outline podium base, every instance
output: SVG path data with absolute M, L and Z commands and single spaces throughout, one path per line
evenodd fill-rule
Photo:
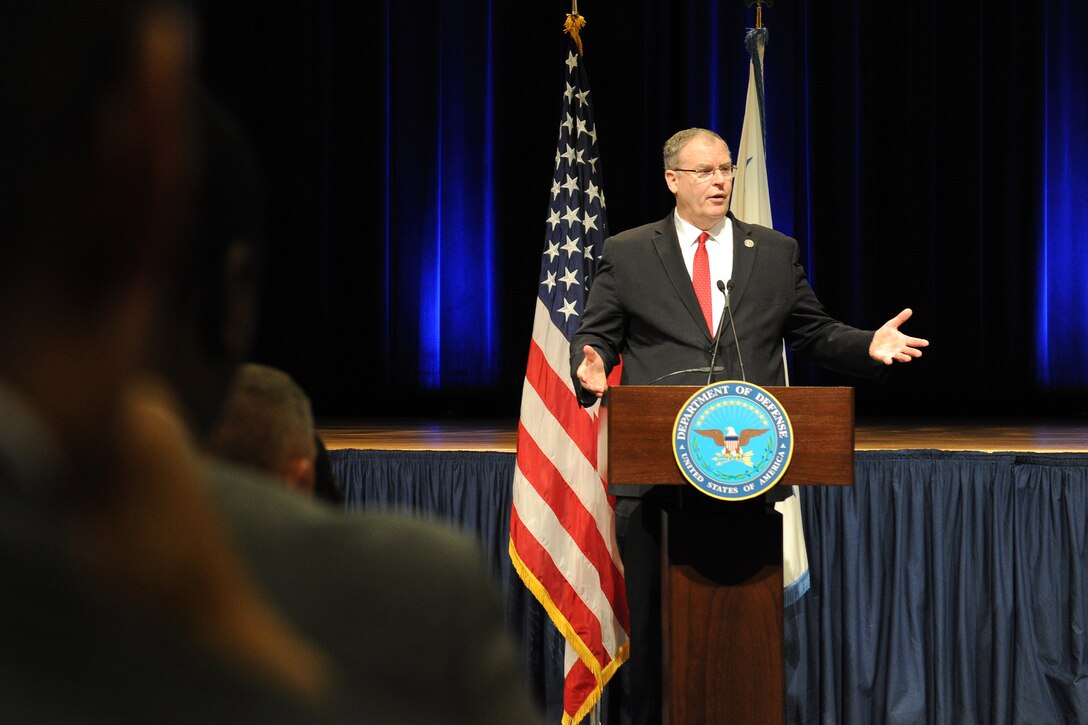
M 682 506 L 663 512 L 662 608 L 664 647 L 664 722 L 676 725 L 691 723 L 715 724 L 780 725 L 785 721 L 783 637 L 782 517 L 762 500 L 727 502 L 712 499 L 693 489 L 682 496 Z

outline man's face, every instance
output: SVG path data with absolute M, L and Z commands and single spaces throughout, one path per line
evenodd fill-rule
M 688 141 L 679 154 L 675 169 L 666 170 L 665 176 L 668 187 L 676 196 L 678 212 L 682 218 L 700 229 L 707 229 L 713 226 L 725 216 L 728 211 L 733 179 L 732 174 L 721 171 L 712 171 L 707 179 L 700 181 L 697 173 L 678 169 L 704 171 L 732 167 L 730 151 L 721 140 L 709 135 L 699 135 Z

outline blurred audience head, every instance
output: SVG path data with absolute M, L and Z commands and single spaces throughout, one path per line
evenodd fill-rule
M 41 1 L 11 7 L 0 24 L 0 74 L 4 78 L 5 128 L 0 172 L 4 190 L 0 227 L 0 378 L 31 400 L 77 466 L 84 466 L 82 486 L 90 487 L 113 453 L 107 439 L 114 427 L 120 391 L 134 372 L 146 366 L 150 354 L 152 321 L 164 285 L 182 251 L 191 178 L 192 131 L 189 88 L 188 17 L 177 3 L 115 0 Z
M 238 369 L 217 422 L 212 429 L 208 444 L 211 453 L 221 458 L 252 467 L 271 474 L 293 489 L 313 496 L 315 488 L 315 466 L 317 452 L 315 426 L 309 398 L 289 374 L 272 366 L 247 362 Z

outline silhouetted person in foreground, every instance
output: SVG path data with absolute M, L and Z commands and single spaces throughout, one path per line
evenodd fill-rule
M 171 390 L 144 374 L 151 348 L 150 324 L 159 310 L 158 291 L 183 250 L 193 143 L 186 51 L 187 17 L 166 3 L 46 2 L 23 5 L 6 17 L 0 39 L 0 64 L 7 105 L 3 174 L 6 204 L 0 216 L 0 500 L 0 687 L 0 719 L 11 722 L 186 722 L 244 714 L 272 721 L 302 717 L 326 702 L 334 679 L 329 659 L 276 612 L 250 576 L 200 484 L 201 467 L 175 414 Z
M 0 505 L 0 721 L 21 723 L 372 722 L 395 723 L 503 723 L 540 721 L 523 684 L 498 602 L 474 541 L 457 532 L 391 516 L 347 517 L 270 485 L 267 479 L 206 460 L 191 440 L 203 402 L 214 407 L 215 395 L 185 378 L 198 370 L 174 366 L 165 377 L 162 350 L 176 329 L 176 350 L 227 368 L 232 354 L 184 341 L 188 277 L 200 184 L 205 183 L 208 121 L 190 85 L 190 20 L 177 5 L 96 0 L 43 2 L 20 5 L 0 26 L 0 62 L 9 125 L 1 168 L 7 200 L 0 221 Z M 248 334 L 243 324 L 208 337 L 237 344 Z

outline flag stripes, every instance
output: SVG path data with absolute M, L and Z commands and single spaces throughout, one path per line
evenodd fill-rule
M 569 341 L 577 327 L 596 268 L 596 254 L 603 244 L 606 227 L 596 131 L 591 110 L 588 81 L 582 60 L 577 32 L 585 20 L 571 14 L 566 27 L 571 36 L 565 59 L 565 84 L 536 305 L 522 394 L 510 525 L 509 555 L 520 578 L 543 606 L 567 642 L 564 663 L 564 725 L 573 725 L 586 716 L 600 699 L 603 688 L 628 655 L 628 617 L 622 567 L 616 546 L 613 508 L 598 462 L 598 407 L 581 408 L 570 377 Z

